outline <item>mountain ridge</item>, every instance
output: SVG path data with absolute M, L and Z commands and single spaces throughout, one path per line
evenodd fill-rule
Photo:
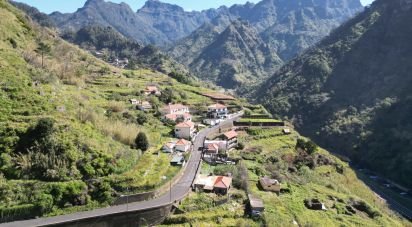
M 412 83 L 412 79 L 409 75 L 411 62 L 410 53 L 412 47 L 409 42 L 412 32 L 406 21 L 412 16 L 411 1 L 398 0 L 394 1 L 378 0 L 363 12 L 337 29 L 317 45 L 284 66 L 259 88 L 257 101 L 264 103 L 272 113 L 292 119 L 304 134 L 316 139 L 320 144 L 330 149 L 339 150 L 356 161 L 408 187 L 412 185 L 409 177 L 412 172 L 411 166 L 410 153 L 407 149 L 412 128 L 407 122 L 411 96 L 409 89 Z

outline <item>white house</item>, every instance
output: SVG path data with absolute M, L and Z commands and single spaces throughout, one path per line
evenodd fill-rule
M 166 153 L 173 153 L 174 149 L 176 145 L 175 142 L 170 142 L 166 143 L 162 148 L 162 151 Z
M 129 102 L 133 105 L 138 105 L 138 100 L 136 99 L 130 99 Z
M 177 141 L 175 146 L 175 150 L 179 152 L 187 152 L 189 151 L 191 146 L 191 142 L 184 139 L 181 139 Z
M 164 119 L 168 119 L 176 122 L 179 118 L 180 119 L 184 122 L 188 121 L 192 121 L 192 115 L 191 115 L 188 113 L 185 113 L 181 114 L 168 114 L 164 116 Z
M 182 139 L 191 140 L 194 135 L 195 131 L 195 125 L 193 122 L 189 121 L 188 122 L 184 122 L 179 124 L 175 126 L 175 131 L 174 129 L 175 135 L 176 137 Z
M 164 115 L 173 114 L 181 114 L 190 113 L 189 108 L 187 106 L 180 104 L 170 104 L 166 106 L 162 109 L 162 111 Z
M 229 112 L 228 111 L 227 107 L 224 105 L 218 103 L 213 105 L 208 106 L 208 118 L 215 119 L 221 119 L 226 118 Z
M 224 134 L 223 136 L 224 138 L 227 142 L 227 150 L 229 150 L 236 147 L 238 145 L 238 141 L 237 139 L 238 135 L 236 131 L 233 130 L 225 133 Z

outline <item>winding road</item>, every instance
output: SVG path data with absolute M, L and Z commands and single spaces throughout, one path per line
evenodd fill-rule
M 171 187 L 171 189 L 160 196 L 151 200 L 126 204 L 125 205 L 113 206 L 106 208 L 97 209 L 89 211 L 81 212 L 65 215 L 46 218 L 41 218 L 0 224 L 0 227 L 45 226 L 56 225 L 79 222 L 83 220 L 123 213 L 127 213 L 135 211 L 140 211 L 169 205 L 174 203 L 174 201 L 180 201 L 190 192 L 192 184 L 196 176 L 201 158 L 201 151 L 198 149 L 203 146 L 203 142 L 207 135 L 221 127 L 232 124 L 241 114 L 239 114 L 232 118 L 223 122 L 219 125 L 201 130 L 196 137 L 194 143 L 192 153 L 182 176 L 178 182 Z

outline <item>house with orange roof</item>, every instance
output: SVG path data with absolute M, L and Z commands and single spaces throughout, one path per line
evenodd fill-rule
M 227 150 L 230 150 L 234 148 L 238 145 L 238 139 L 237 141 L 238 133 L 236 131 L 232 130 L 223 134 L 223 138 L 227 141 Z
M 179 152 L 188 152 L 190 149 L 192 144 L 191 142 L 184 139 L 181 139 L 177 141 L 175 145 L 175 150 Z
M 193 122 L 189 121 L 185 122 L 183 122 L 176 125 L 174 131 L 176 137 L 182 139 L 191 140 L 195 134 L 195 125 Z
M 231 177 L 223 176 L 208 176 L 199 174 L 196 178 L 193 185 L 195 190 L 198 190 L 206 192 L 213 192 L 217 194 L 221 194 L 223 195 L 227 194 L 231 187 L 232 182 L 232 178 Z
M 218 145 L 214 143 L 211 143 L 207 145 L 206 149 L 206 153 L 210 155 L 217 155 L 219 152 L 219 147 Z
M 162 151 L 166 153 L 173 153 L 176 145 L 176 143 L 171 141 L 171 142 L 166 143 L 162 148 Z
M 231 186 L 232 180 L 232 178 L 231 177 L 221 176 L 217 176 L 214 185 L 214 191 L 216 194 L 220 194 L 224 195 L 227 194 Z
M 204 142 L 204 146 L 202 147 L 206 148 L 206 151 L 205 151 L 207 154 L 207 149 L 210 144 L 214 144 L 218 146 L 218 152 L 226 152 L 227 150 L 227 141 L 223 140 L 205 140 Z
M 164 116 L 164 119 L 167 119 L 175 122 L 178 121 L 184 122 L 188 121 L 192 121 L 192 115 L 191 115 L 188 113 L 184 113 L 182 114 L 168 114 Z

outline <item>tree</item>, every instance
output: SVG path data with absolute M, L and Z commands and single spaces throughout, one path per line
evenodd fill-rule
M 144 125 L 147 121 L 148 120 L 147 116 L 144 112 L 140 111 L 138 113 L 137 111 L 137 116 L 136 120 L 139 125 Z
M 312 154 L 316 152 L 318 148 L 318 147 L 313 141 L 309 140 L 310 141 L 307 141 L 305 145 L 306 151 L 308 154 Z
M 37 53 L 41 55 L 42 63 L 42 68 L 44 68 L 44 56 L 50 54 L 51 50 L 51 49 L 50 45 L 47 44 L 43 42 L 40 42 L 38 45 L 37 49 L 35 50 L 36 52 Z
M 148 150 L 149 146 L 149 142 L 147 137 L 145 133 L 143 132 L 139 132 L 135 140 L 135 148 L 138 149 L 142 150 L 144 152 Z
M 160 101 L 161 101 L 166 104 L 171 103 L 173 101 L 174 93 L 173 95 L 173 90 L 170 88 L 166 88 L 161 94 L 160 98 L 159 96 Z

